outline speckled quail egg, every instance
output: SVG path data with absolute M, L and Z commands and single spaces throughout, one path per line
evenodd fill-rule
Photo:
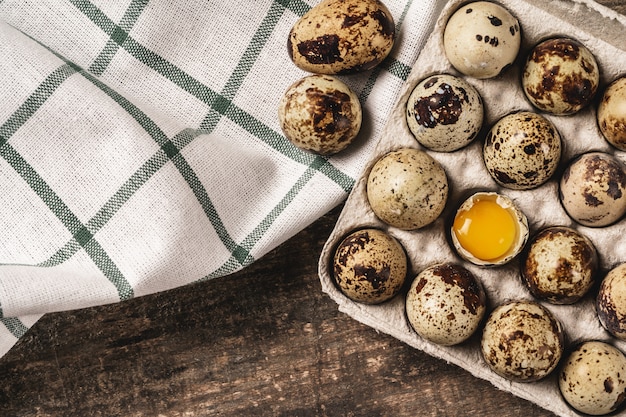
M 536 298 L 556 304 L 573 304 L 582 298 L 594 284 L 598 267 L 598 258 L 596 249 L 590 239 L 572 228 L 561 226 L 554 226 L 542 229 L 532 238 L 524 255 L 521 267 L 522 280 L 530 291 Z
M 571 354 L 569 354 L 560 373 L 559 388 L 563 397 L 568 404 L 578 411 L 590 415 L 606 415 L 618 409 L 626 398 L 626 358 L 620 350 L 610 344 L 601 341 L 591 340 L 579 344 Z
M 561 202 L 566 211 L 571 218 L 580 224 L 591 227 L 601 227 L 616 223 L 626 212 L 626 167 L 619 159 L 612 155 L 600 152 L 589 152 L 578 157 L 567 166 L 560 181 L 560 189 L 559 194 Z
M 384 4 L 377 0 L 323 0 L 301 17 L 294 25 L 289 34 L 287 47 L 290 56 L 295 65 L 304 70 L 319 74 L 342 74 L 359 72 L 371 69 L 383 61 L 392 49 L 395 39 L 395 26 L 393 16 Z
M 484 327 L 481 342 L 481 352 L 488 366 L 497 374 L 509 380 L 521 382 L 530 382 L 537 381 L 547 376 L 556 368 L 564 350 L 564 335 L 562 326 L 558 319 L 548 310 L 540 304 L 530 301 L 510 301 L 496 307 L 489 316 Z
M 445 54 L 452 65 L 461 73 L 479 79 L 494 78 L 513 64 L 519 52 L 521 42 L 520 23 L 506 8 L 498 4 L 486 1 L 478 1 L 462 5 L 450 18 L 445 26 L 443 38 Z
M 622 340 L 626 340 L 626 263 L 622 263 L 609 271 L 602 281 L 600 287 L 596 300 L 596 310 L 599 319 L 604 328 L 617 338 Z
M 417 84 L 408 98 L 406 108 L 406 117 L 408 126 L 410 130 L 420 144 L 434 151 L 447 152 L 455 151 L 471 143 L 482 127 L 484 112 L 482 98 L 476 89 L 464 79 L 448 74 L 441 74 L 428 77 Z
M 358 97 L 347 85 L 335 77 L 324 75 L 311 75 L 303 78 L 290 86 L 281 99 L 279 106 L 279 119 L 281 128 L 288 139 L 296 146 L 302 149 L 323 155 L 331 155 L 341 151 L 353 142 L 360 130 L 362 119 L 362 110 Z
M 482 266 L 489 266 L 502 265 L 512 260 L 523 248 L 529 236 L 528 219 L 508 196 L 492 192 L 477 192 L 464 201 L 457 211 L 451 229 L 451 239 L 454 247 L 459 255 L 464 259 L 474 264 Z
M 381 220 L 389 225 L 406 230 L 415 230 L 426 226 L 434 222 L 440 215 L 445 207 L 448 196 L 448 183 L 447 176 L 441 164 L 425 152 L 417 149 L 409 148 L 403 148 L 386 154 L 376 161 L 368 175 L 366 192 L 369 204 L 375 215 Z
M 626 151 L 626 77 L 615 79 L 604 92 L 601 100 L 598 106 L 597 117 L 600 130 L 608 142 L 620 150 Z
M 367 304 L 377 304 L 389 300 L 399 292 L 405 282 L 408 265 L 406 254 L 404 248 L 398 240 L 384 231 L 377 229 L 369 228 L 355 231 L 344 238 L 335 250 L 333 269 L 335 282 L 341 291 L 351 300 Z
M 543 111 L 558 115 L 569 115 L 577 112 L 589 104 L 596 93 L 599 83 L 599 69 L 595 58 L 589 49 L 575 39 L 561 37 L 545 40 L 535 46 L 527 58 L 522 75 L 522 86 L 527 97 L 533 105 Z
M 548 181 L 556 171 L 561 157 L 561 137 L 555 126 L 549 120 L 538 114 L 524 111 L 507 115 L 495 123 L 486 136 L 483 148 L 483 159 L 488 172 L 499 185 L 511 189 L 526 190 L 538 187 Z
M 419 273 L 412 283 L 406 298 L 406 312 L 408 320 L 413 329 L 423 338 L 437 344 L 447 346 L 455 345 L 463 342 L 473 335 L 483 318 L 486 308 L 486 295 L 480 283 L 468 269 L 456 264 L 446 263 L 429 267 Z

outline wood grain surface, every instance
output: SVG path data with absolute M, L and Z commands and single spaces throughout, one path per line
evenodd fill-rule
M 127 417 L 266 416 L 554 416 L 531 403 L 499 390 L 459 368 L 427 355 L 355 321 L 337 310 L 336 304 L 322 293 L 317 272 L 319 254 L 341 212 L 338 207 L 251 266 L 233 275 L 117 304 L 44 316 L 0 362 L 0 417 L 55 416 L 123 416 Z M 598 1 L 626 15 L 626 4 L 620 0 Z

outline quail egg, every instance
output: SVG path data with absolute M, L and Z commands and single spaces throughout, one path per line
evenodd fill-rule
M 298 81 L 290 86 L 282 98 L 279 105 L 279 115 L 280 125 L 286 137 L 296 146 L 302 149 L 323 155 L 331 155 L 341 151 L 353 142 L 360 130 L 362 119 L 362 110 L 358 97 L 347 85 L 335 77 L 324 75 L 310 75 Z
M 333 267 L 335 281 L 340 290 L 351 300 L 367 304 L 377 304 L 389 300 L 399 292 L 405 282 L 408 265 L 406 254 L 404 248 L 398 240 L 384 231 L 377 229 L 368 228 L 353 232 L 343 239 L 335 251 Z
M 440 215 L 445 207 L 448 196 L 448 183 L 447 176 L 441 164 L 425 152 L 417 149 L 409 148 L 403 148 L 386 154 L 375 162 L 368 176 L 366 192 L 370 207 L 376 216 L 382 221 L 389 225 L 406 230 L 415 230 L 426 226 L 434 222 Z
M 483 156 L 485 165 L 489 173 L 498 184 L 509 189 L 526 190 L 538 187 L 548 181 L 556 171 L 561 157 L 561 140 L 560 135 L 555 126 L 548 120 L 539 114 L 523 111 L 505 116 L 495 123 L 486 136 L 483 148 Z
M 410 130 L 420 144 L 434 151 L 447 152 L 455 151 L 471 143 L 482 127 L 484 113 L 482 99 L 478 92 L 473 86 L 463 79 L 449 74 L 432 75 L 418 83 L 408 98 L 406 109 L 407 124 Z
M 602 281 L 600 287 L 596 300 L 596 310 L 600 321 L 604 328 L 617 338 L 622 340 L 626 340 L 626 263 L 622 263 L 609 271 Z
M 559 194 L 561 202 L 566 211 L 571 218 L 584 226 L 595 227 L 601 227 L 616 223 L 626 212 L 626 167 L 617 157 L 601 152 L 589 152 L 578 157 L 567 166 L 560 181 L 560 190 Z
M 459 255 L 464 259 L 476 265 L 485 266 L 501 265 L 507 263 L 520 253 L 526 242 L 529 234 L 528 221 L 526 217 L 510 198 L 504 195 L 492 192 L 480 192 L 471 196 L 461 204 L 456 213 L 451 230 L 451 239 L 454 247 Z
M 519 52 L 521 42 L 520 23 L 505 7 L 495 3 L 486 1 L 478 1 L 462 5 L 449 19 L 444 30 L 443 40 L 445 54 L 452 65 L 460 72 L 465 75 L 480 79 L 492 78 L 497 76 L 513 64 Z
M 598 106 L 597 117 L 600 130 L 608 142 L 620 150 L 626 151 L 626 77 L 622 77 L 612 82 L 605 91 Z
M 594 284 L 598 267 L 598 258 L 596 248 L 588 238 L 572 228 L 561 226 L 552 226 L 539 231 L 531 240 L 522 262 L 521 273 L 523 281 L 532 294 L 538 299 L 545 300 L 554 304 L 573 304 L 582 298 Z
M 536 45 L 527 58 L 522 75 L 522 86 L 527 97 L 533 105 L 543 111 L 558 115 L 569 115 L 577 112 L 589 104 L 596 93 L 599 83 L 599 69 L 595 58 L 591 51 L 578 41 L 574 39 L 561 37 L 546 40 Z
M 484 327 L 481 342 L 481 352 L 488 366 L 497 374 L 509 380 L 520 382 L 532 382 L 540 380 L 548 375 L 556 368 L 564 350 L 564 337 L 562 325 L 552 313 L 540 304 L 530 301 L 512 301 L 500 305 L 494 309 L 488 318 Z
M 432 266 L 419 273 L 412 283 L 406 298 L 406 311 L 409 322 L 416 333 L 425 339 L 440 345 L 449 346 L 458 344 L 468 339 L 477 329 L 484 315 L 486 308 L 486 296 L 480 283 L 468 269 L 456 264 L 447 263 Z
M 377 0 L 322 0 L 319 4 L 313 7 L 296 22 L 290 31 L 287 45 L 289 54 L 294 64 L 303 70 L 319 74 L 339 74 L 354 73 L 371 69 L 383 61 L 392 49 L 395 39 L 395 26 L 393 17 L 385 5 Z
M 591 415 L 606 415 L 618 409 L 626 398 L 626 358 L 622 352 L 606 342 L 591 340 L 579 344 L 571 354 L 569 354 L 560 373 L 559 384 L 560 391 L 565 401 L 577 411 Z

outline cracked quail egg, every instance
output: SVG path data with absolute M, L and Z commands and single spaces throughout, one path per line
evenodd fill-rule
M 527 58 L 522 75 L 522 83 L 523 89 L 529 101 L 536 107 L 543 111 L 558 115 L 569 115 L 577 112 L 589 104 L 593 98 L 599 86 L 599 69 L 595 58 L 591 51 L 578 41 L 570 38 L 559 37 L 543 41 L 536 45 Z
M 486 308 L 486 295 L 480 283 L 470 271 L 459 265 L 450 263 L 446 263 L 429 267 L 418 274 L 412 283 L 406 298 L 406 311 L 409 322 L 414 330 L 423 338 L 439 345 L 450 346 L 461 343 L 471 337 L 478 327 L 484 315 Z
M 626 398 L 626 357 L 619 349 L 603 341 L 591 340 L 579 344 L 571 354 L 569 354 L 560 373 L 559 386 L 560 391 L 565 401 L 577 411 L 591 415 L 606 415 L 618 409 Z
M 555 126 L 543 116 L 535 113 L 523 111 L 507 115 L 497 121 L 487 134 L 483 148 L 483 157 L 485 165 L 489 173 L 498 184 L 509 189 L 526 190 L 538 187 L 548 181 L 556 171 L 561 157 L 561 137 Z
M 367 179 L 366 192 L 370 207 L 376 216 L 382 221 L 389 225 L 406 230 L 413 230 L 424 227 L 434 222 L 440 215 L 445 207 L 448 196 L 448 181 L 447 176 L 441 164 L 425 152 L 417 149 L 409 148 L 404 148 L 387 153 L 379 158 L 372 167 Z
M 302 16 L 294 25 L 289 34 L 287 47 L 290 56 L 295 65 L 304 70 L 319 74 L 339 74 L 354 73 L 371 69 L 383 61 L 392 49 L 395 38 L 395 26 L 393 16 L 384 4 L 377 0 L 323 0 Z
M 481 352 L 488 366 L 497 374 L 512 381 L 525 382 L 532 382 L 540 380 L 550 374 L 557 366 L 564 350 L 564 337 L 562 325 L 554 315 L 544 307 L 536 302 L 519 300 L 507 302 L 496 307 L 489 316 L 483 330 L 481 342 Z
M 368 228 L 353 232 L 344 238 L 335 250 L 333 269 L 335 281 L 340 290 L 351 300 L 367 304 L 377 304 L 389 300 L 399 292 L 405 281 L 408 265 L 406 254 L 404 248 L 398 240 L 384 231 L 377 229 Z
M 362 121 L 362 110 L 358 97 L 346 84 L 334 77 L 326 75 L 311 75 L 301 79 L 290 86 L 283 96 L 279 104 L 279 119 L 281 128 L 288 139 L 296 146 L 302 149 L 323 155 L 332 155 L 344 149 L 354 141 L 360 129 Z
M 479 79 L 493 78 L 501 73 L 513 64 L 519 52 L 521 42 L 520 23 L 506 8 L 498 4 L 486 1 L 478 1 L 463 5 L 449 19 L 444 30 L 443 38 L 445 54 L 452 65 L 461 73 Z
M 589 152 L 576 158 L 566 167 L 561 178 L 559 196 L 562 204 L 568 215 L 577 222 L 585 226 L 594 227 L 601 227 L 616 223 L 626 212 L 626 166 L 615 156 L 600 152 Z
M 511 199 L 504 195 L 493 192 L 479 192 L 471 196 L 463 202 L 457 211 L 451 229 L 451 239 L 454 247 L 459 255 L 464 259 L 476 265 L 485 266 L 502 265 L 513 259 L 523 248 L 528 238 L 529 231 L 527 218 Z
M 598 106 L 597 117 L 600 130 L 608 142 L 620 150 L 626 151 L 626 76 L 613 81 L 605 91 Z
M 521 266 L 522 279 L 528 289 L 536 298 L 556 304 L 573 304 L 582 298 L 594 284 L 598 267 L 598 258 L 596 249 L 591 240 L 572 228 L 561 226 L 554 226 L 542 229 L 531 240 L 526 251 Z
M 596 300 L 596 310 L 600 321 L 604 328 L 617 338 L 622 340 L 626 340 L 626 263 L 622 263 L 609 271 L 602 281 L 600 287 Z
M 482 100 L 478 92 L 473 86 L 463 79 L 449 74 L 440 74 L 428 77 L 416 85 L 408 99 L 406 107 L 406 117 L 408 126 L 411 132 L 420 144 L 434 151 L 451 152 L 459 149 L 471 143 L 482 127 L 484 112 Z

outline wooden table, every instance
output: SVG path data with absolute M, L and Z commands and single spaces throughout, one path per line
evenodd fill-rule
M 336 304 L 321 291 L 317 270 L 319 254 L 340 213 L 338 207 L 253 265 L 234 275 L 118 304 L 44 316 L 9 353 L 0 359 L 0 415 L 4 417 L 49 416 L 111 417 L 158 416 L 178 417 L 215 416 L 508 416 L 548 416 L 552 414 L 470 375 L 464 370 L 434 358 L 359 323 L 337 310 Z M 620 0 L 598 1 L 626 15 L 626 5 Z

